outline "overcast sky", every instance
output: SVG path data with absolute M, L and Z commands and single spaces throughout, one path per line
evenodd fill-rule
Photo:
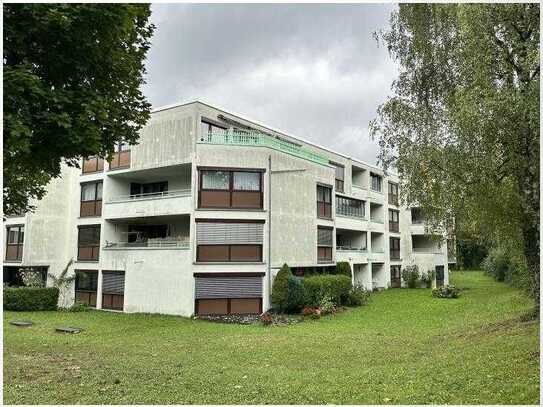
M 154 107 L 190 100 L 198 98 L 291 134 L 374 164 L 376 160 L 377 145 L 368 137 L 368 123 L 375 116 L 377 107 L 390 93 L 390 86 L 397 74 L 397 68 L 382 45 L 378 47 L 372 35 L 374 31 L 388 27 L 389 15 L 394 6 L 389 4 L 329 5 L 276 5 L 152 4 L 152 20 L 157 27 L 148 56 L 145 93 Z

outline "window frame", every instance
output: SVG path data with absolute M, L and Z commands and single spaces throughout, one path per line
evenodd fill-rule
M 317 228 L 317 263 L 323 263 L 327 264 L 333 262 L 333 258 L 334 236 L 334 232 L 333 234 L 334 228 L 332 227 L 322 226 L 318 225 Z M 331 245 L 324 245 L 319 243 L 318 235 L 320 229 L 325 230 L 329 230 L 331 233 Z M 326 257 L 320 257 L 321 250 L 324 250 Z
M 6 238 L 5 257 L 5 261 L 12 262 L 18 262 L 22 261 L 24 245 L 25 224 L 17 224 L 15 225 L 6 225 Z M 10 232 L 13 228 L 17 230 L 17 242 L 13 243 L 10 243 Z M 10 247 L 15 247 L 15 256 L 9 256 Z
M 316 194 L 317 216 L 318 218 L 323 219 L 332 220 L 332 201 L 333 189 L 331 186 L 322 184 L 317 184 L 316 189 Z M 319 200 L 319 189 L 323 190 L 323 201 Z M 326 202 L 326 190 L 329 194 L 329 202 Z M 328 212 L 329 216 L 326 216 Z M 322 207 L 322 211 L 321 210 Z M 321 213 L 322 212 L 322 216 Z
M 359 218 L 364 219 L 366 218 L 365 211 L 365 206 L 366 202 L 364 200 L 353 198 L 343 196 L 339 195 L 336 194 L 335 199 L 336 197 L 336 214 L 346 216 Z M 342 207 L 345 205 L 339 205 L 338 199 L 339 200 L 360 202 L 360 206 L 356 209 L 361 209 L 361 216 L 356 214 L 340 212 Z M 353 206 L 352 206 L 352 208 L 357 208 Z M 350 205 L 347 206 L 351 207 Z
M 383 178 L 381 175 L 371 172 L 370 173 L 370 189 L 373 191 L 377 192 L 382 193 L 382 188 Z M 373 181 L 374 179 L 378 179 L 379 183 L 379 189 L 375 189 L 374 187 L 374 183 Z
M 93 225 L 78 225 L 77 248 L 77 261 L 81 261 L 98 262 L 99 260 L 100 249 L 101 231 L 101 225 L 97 224 Z M 98 230 L 98 240 L 96 244 L 81 243 L 81 231 L 87 229 L 91 229 Z M 91 248 L 91 254 L 89 258 L 82 258 L 80 254 L 80 249 L 88 249 Z
M 389 204 L 391 204 L 395 206 L 399 206 L 399 185 L 396 183 L 388 181 L 388 200 Z M 392 188 L 392 193 L 391 191 Z
M 198 209 L 225 209 L 248 210 L 262 210 L 263 208 L 264 196 L 264 174 L 265 170 L 261 169 L 231 168 L 218 168 L 200 167 L 198 170 Z M 234 189 L 234 173 L 259 173 L 259 190 Z M 204 188 L 203 185 L 204 174 L 208 172 L 222 172 L 228 174 L 228 189 Z M 219 193 L 223 193 L 225 201 L 228 201 L 228 205 L 213 205 L 202 203 L 202 196 L 212 192 Z M 258 204 L 252 205 L 236 205 L 233 201 L 243 194 L 258 195 Z
M 101 216 L 102 205 L 103 199 L 103 180 L 98 180 L 94 181 L 84 182 L 80 183 L 80 217 L 97 217 Z M 83 196 L 84 188 L 83 187 L 94 184 L 94 199 L 90 200 L 84 200 Z M 91 214 L 83 214 L 83 207 L 91 205 L 89 204 L 93 202 Z M 97 199 L 98 193 L 98 186 L 101 185 L 101 190 L 100 199 Z
M 332 162 L 330 160 L 329 164 L 335 167 L 335 175 L 334 173 L 335 181 L 335 191 L 343 193 L 344 191 L 345 171 L 345 166 L 338 163 Z M 342 173 L 341 178 L 338 178 L 338 170 L 341 170 Z
M 389 219 L 389 232 L 399 233 L 399 212 L 398 210 L 390 209 L 389 207 L 388 211 Z M 395 214 L 397 219 L 395 222 L 394 218 Z
M 93 156 L 89 156 L 85 158 L 82 159 L 82 167 L 81 165 L 82 174 L 92 174 L 96 173 L 103 172 L 104 168 L 104 159 L 95 155 Z M 85 171 L 85 162 L 89 162 L 95 160 L 96 160 L 96 164 L 94 170 Z
M 401 239 L 397 237 L 389 237 L 389 249 L 390 259 L 398 260 L 401 259 L 401 252 L 400 254 L 401 246 Z M 397 242 L 397 245 L 393 244 Z
M 109 162 L 109 171 L 130 168 L 131 162 L 131 146 L 123 141 L 124 142 L 119 142 L 115 144 L 114 149 L 114 153 L 112 158 Z M 123 155 L 127 164 L 121 165 L 121 159 Z

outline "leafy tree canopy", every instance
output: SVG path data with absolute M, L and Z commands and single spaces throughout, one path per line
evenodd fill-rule
M 391 55 L 400 65 L 400 76 L 393 84 L 394 95 L 378 108 L 378 117 L 370 123 L 371 134 L 380 141 L 380 162 L 386 167 L 396 167 L 401 179 L 401 199 L 405 204 L 421 206 L 432 224 L 455 218 L 458 225 L 493 242 L 504 241 L 516 242 L 526 259 L 533 278 L 533 294 L 538 300 L 539 290 L 539 85 L 540 78 L 539 53 L 539 4 L 402 4 L 391 16 L 390 29 L 376 34 L 377 38 L 385 43 Z
M 4 214 L 22 213 L 32 208 L 31 200 L 43 198 L 46 186 L 51 179 L 59 176 L 63 162 L 70 166 L 78 166 L 81 158 L 90 155 L 108 156 L 113 153 L 115 144 L 122 140 L 132 144 L 136 143 L 139 131 L 150 117 L 150 106 L 140 89 L 145 71 L 144 62 L 154 27 L 149 21 L 150 7 L 146 4 L 4 4 L 4 66 L 4 145 L 3 149 L 4 167 Z

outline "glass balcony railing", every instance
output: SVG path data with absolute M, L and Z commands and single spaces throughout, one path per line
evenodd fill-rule
M 220 132 L 206 132 L 202 133 L 198 142 L 204 144 L 228 145 L 260 147 L 267 147 L 301 158 L 320 164 L 325 165 L 329 164 L 328 158 L 313 152 L 305 148 L 273 136 L 263 133 L 255 131 L 229 131 Z
M 127 195 L 123 195 L 112 197 L 108 200 L 108 203 L 119 202 L 131 201 L 136 200 L 153 199 L 157 199 L 169 197 L 176 197 L 191 196 L 191 189 L 186 189 L 184 190 L 173 190 L 158 192 L 146 193 Z

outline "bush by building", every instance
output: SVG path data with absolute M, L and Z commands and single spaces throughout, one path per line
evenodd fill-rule
M 315 275 L 304 278 L 303 284 L 304 294 L 304 303 L 306 307 L 319 307 L 323 298 L 327 296 L 337 305 L 345 305 L 349 297 L 349 293 L 352 286 L 350 277 L 343 275 L 337 275 L 324 274 L 320 275 Z
M 4 296 L 3 309 L 11 311 L 49 311 L 57 309 L 59 294 L 59 289 L 55 287 L 24 287 L 16 288 L 6 287 L 3 292 Z
M 293 277 L 289 266 L 285 263 L 275 277 L 272 287 L 272 293 L 271 298 L 273 307 L 280 312 L 285 312 L 288 310 L 289 290 L 289 279 Z
M 401 276 L 404 281 L 405 281 L 408 288 L 415 288 L 419 285 L 420 279 L 420 275 L 419 270 L 417 265 L 411 265 L 413 266 L 408 266 L 404 268 L 401 272 Z
M 449 286 L 443 286 L 432 290 L 432 293 L 433 297 L 440 298 L 458 298 L 460 294 L 460 289 L 452 285 L 447 285 Z

